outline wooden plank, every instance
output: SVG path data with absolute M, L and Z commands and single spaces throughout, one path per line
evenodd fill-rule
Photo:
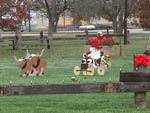
M 65 84 L 57 84 L 39 85 L 30 85 L 10 86 L 0 86 L 0 96 L 9 96 L 30 95 L 47 94 L 65 94 L 90 93 L 117 93 L 134 92 L 150 92 L 150 82 L 120 82 L 122 83 L 115 82 L 117 83 L 111 82 L 107 82 L 109 83 L 89 83 Z
M 120 86 L 120 92 L 150 92 L 150 82 L 122 82 Z
M 79 84 L 56 84 L 40 85 L 30 85 L 14 86 L 0 86 L 3 89 L 5 89 L 5 94 L 1 94 L 4 95 L 10 96 L 19 95 L 27 95 L 44 94 L 68 94 L 85 93 L 106 93 L 104 92 L 109 93 L 119 93 L 120 91 L 120 83 L 81 83 Z
M 83 37 L 79 37 L 81 38 L 55 38 L 52 40 L 84 40 L 88 38 Z
M 150 72 L 146 72 L 142 71 L 141 72 L 139 71 L 137 72 L 121 72 L 120 75 L 120 82 L 150 82 Z
M 37 38 L 38 37 L 39 39 L 40 35 L 41 34 L 22 34 L 22 38 L 30 38 L 28 39 L 33 38 Z M 2 38 L 5 40 L 11 39 L 15 39 L 13 38 L 17 35 L 13 34 L 2 34 Z M 43 34 L 43 37 L 47 37 L 47 35 L 45 34 Z
M 119 36 L 123 36 L 123 34 L 104 34 L 104 37 L 108 37 Z M 88 34 L 89 37 L 97 37 L 97 34 Z M 86 35 L 76 35 L 76 37 L 86 37 Z

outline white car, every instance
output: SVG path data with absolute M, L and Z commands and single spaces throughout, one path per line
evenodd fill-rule
M 89 30 L 95 30 L 97 28 L 93 25 L 83 24 L 80 26 L 79 25 L 79 29 L 82 30 L 88 29 Z

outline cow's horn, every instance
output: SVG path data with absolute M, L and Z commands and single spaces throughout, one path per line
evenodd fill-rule
M 29 54 L 29 52 L 27 48 L 26 52 L 28 56 Z
M 41 54 L 39 56 L 41 57 L 42 56 L 44 51 L 46 50 L 44 48 L 41 52 Z
M 15 55 L 14 57 L 15 61 L 17 61 L 18 63 L 19 59 L 18 61 Z

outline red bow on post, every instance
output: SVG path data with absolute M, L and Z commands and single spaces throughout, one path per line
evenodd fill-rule
M 137 67 L 143 64 L 143 65 L 148 66 L 150 66 L 150 64 L 149 57 L 147 56 L 138 56 L 134 59 L 135 61 L 135 63 L 136 67 Z

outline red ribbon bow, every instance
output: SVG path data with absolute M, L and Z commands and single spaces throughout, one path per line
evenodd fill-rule
M 136 67 L 142 65 L 142 64 L 146 66 L 150 66 L 150 64 L 149 57 L 147 56 L 137 56 L 135 59 L 135 63 Z

